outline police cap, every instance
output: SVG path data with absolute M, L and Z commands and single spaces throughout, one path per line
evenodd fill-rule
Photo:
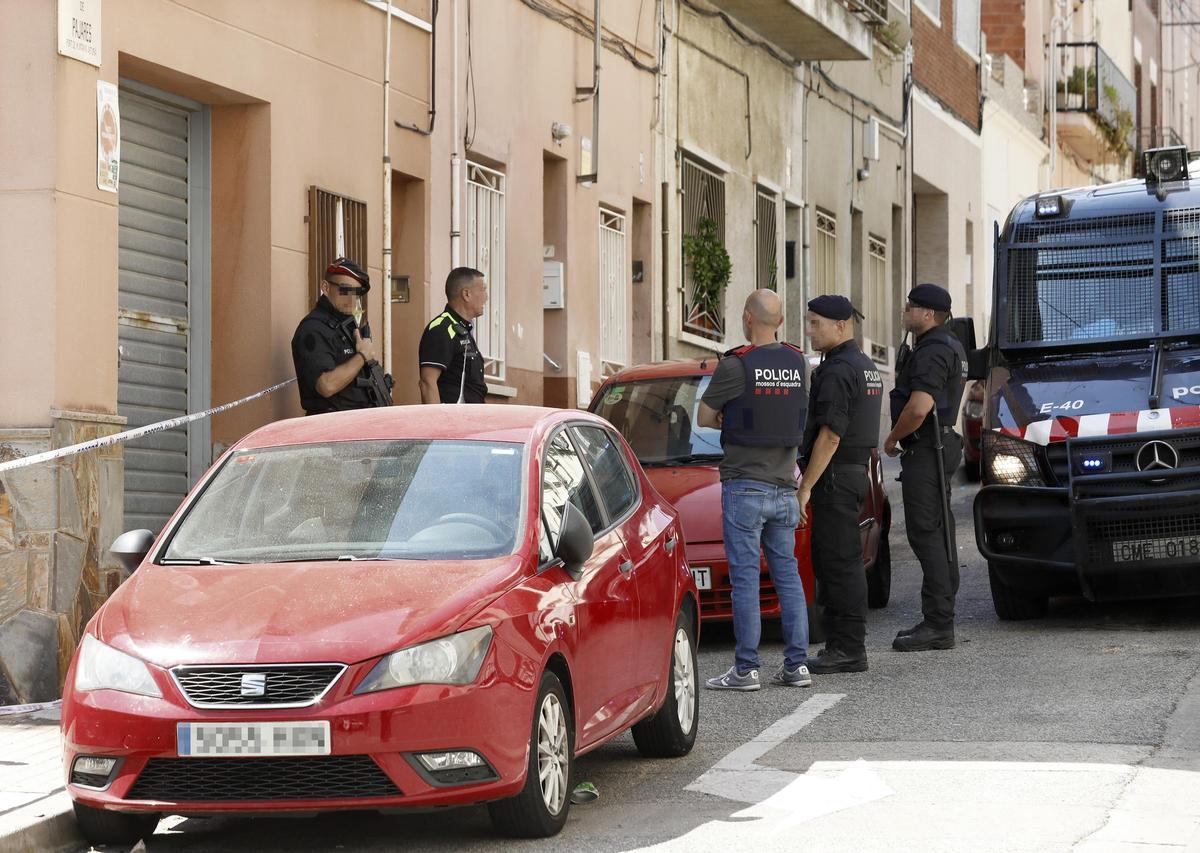
M 908 301 L 915 305 L 937 311 L 947 312 L 951 311 L 951 296 L 947 290 L 937 285 L 930 283 L 921 283 L 912 289 L 908 295 Z
M 370 287 L 369 275 L 357 262 L 340 256 L 328 266 L 325 273 L 325 278 L 328 282 L 333 275 L 342 275 L 351 277 L 358 281 L 360 286 L 356 291 L 357 295 L 364 295 L 369 291 Z
M 864 317 L 845 296 L 827 294 L 816 297 L 808 302 L 808 310 L 825 318 L 835 320 L 847 320 L 856 315 L 860 318 Z

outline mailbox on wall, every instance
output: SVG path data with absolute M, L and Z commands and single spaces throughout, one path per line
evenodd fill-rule
M 543 265 L 543 309 L 560 309 L 564 307 L 564 265 L 562 261 L 544 260 Z

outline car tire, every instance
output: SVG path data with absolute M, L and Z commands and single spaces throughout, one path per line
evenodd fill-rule
M 689 617 L 682 611 L 678 614 L 672 637 L 667 674 L 666 696 L 662 705 L 654 715 L 632 726 L 633 739 L 640 753 L 648 757 L 678 757 L 688 754 L 695 743 L 698 726 L 699 696 L 697 669 L 696 634 Z
M 95 808 L 76 802 L 73 807 L 77 823 L 85 839 L 92 844 L 102 845 L 107 844 L 134 845 L 153 834 L 160 820 L 160 815 L 153 813 L 122 813 Z
M 980 481 L 981 473 L 980 460 L 964 460 L 963 467 L 966 480 L 973 483 Z
M 887 606 L 890 599 L 891 583 L 892 578 L 890 554 L 889 530 L 884 530 L 879 540 L 874 564 L 867 575 L 868 597 L 868 604 L 870 609 L 879 609 Z
M 552 672 L 543 672 L 534 708 L 525 784 L 517 796 L 488 804 L 492 823 L 498 831 L 511 837 L 530 838 L 543 838 L 555 835 L 563 828 L 568 816 L 572 791 L 574 730 L 570 706 L 559 678 Z M 550 771 L 543 781 L 542 771 L 551 765 Z
M 1016 588 L 1004 582 L 996 568 L 989 562 L 988 570 L 991 590 L 995 612 L 1001 620 L 1014 621 L 1037 619 L 1043 618 L 1047 615 L 1049 594 Z

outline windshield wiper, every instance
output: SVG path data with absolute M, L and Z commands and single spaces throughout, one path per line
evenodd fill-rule
M 718 462 L 725 457 L 723 453 L 695 453 L 658 460 L 642 461 L 643 467 L 653 467 L 695 464 L 707 462 Z
M 159 561 L 159 565 L 239 565 L 244 563 L 240 561 L 207 557 L 198 557 L 194 558 L 165 558 Z

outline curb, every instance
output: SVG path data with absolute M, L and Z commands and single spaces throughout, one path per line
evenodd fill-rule
M 82 836 L 75 821 L 70 798 L 64 790 L 8 813 L 0 819 L 0 853 L 42 853 L 46 851 L 57 851 L 86 849 L 88 845 Z

